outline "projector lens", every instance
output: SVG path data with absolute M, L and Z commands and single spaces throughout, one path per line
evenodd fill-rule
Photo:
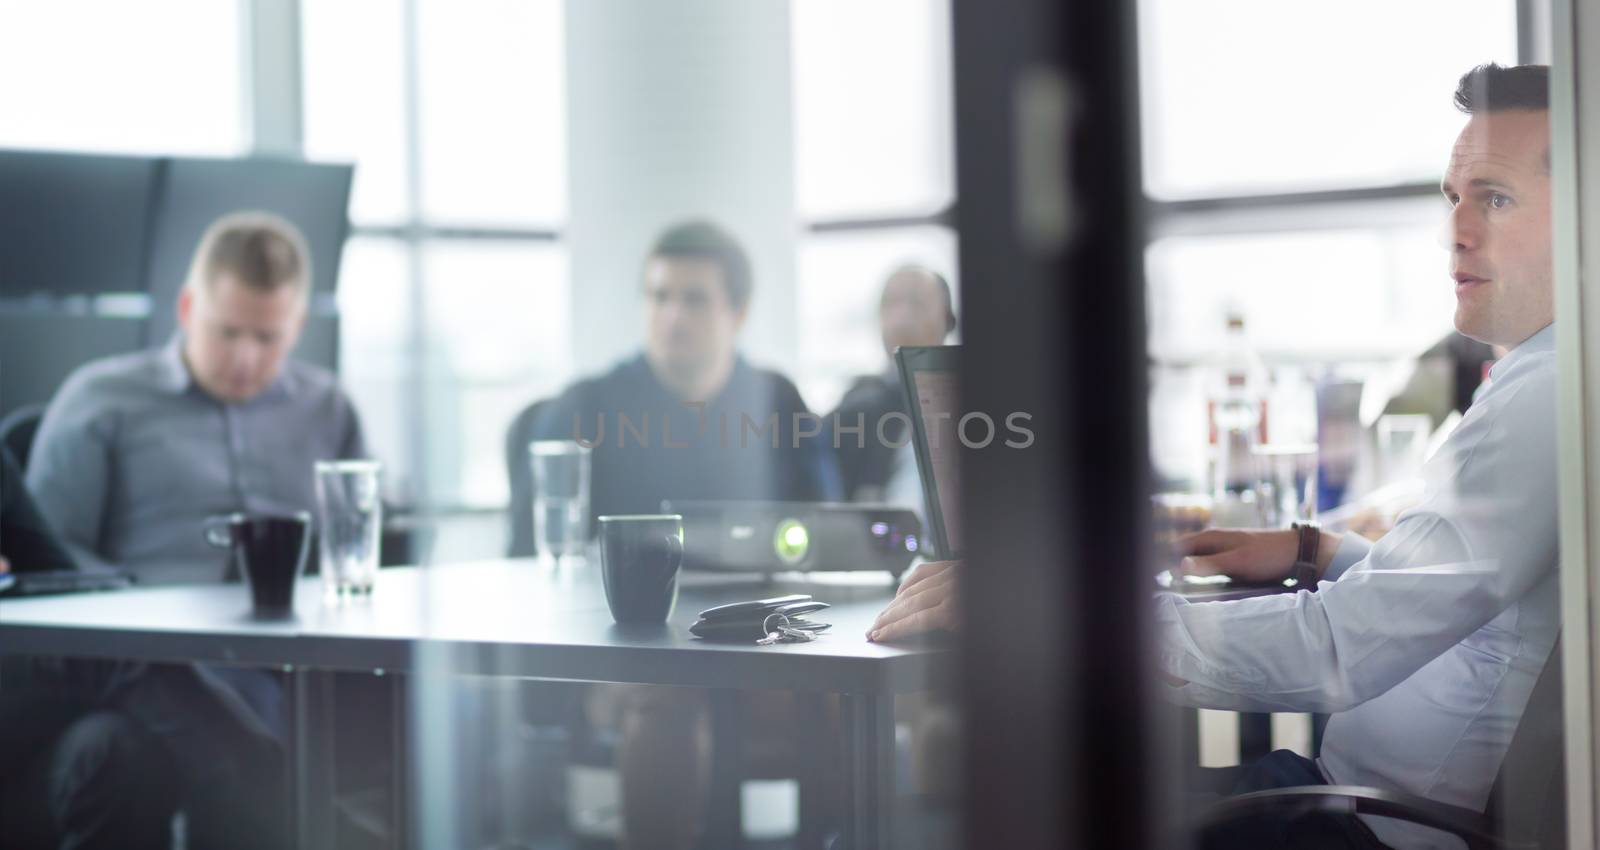
M 809 546 L 809 534 L 805 526 L 797 520 L 789 519 L 779 523 L 775 536 L 775 551 L 781 562 L 791 565 L 796 564 L 805 559 Z

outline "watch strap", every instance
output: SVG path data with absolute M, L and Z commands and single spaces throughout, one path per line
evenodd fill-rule
M 1290 526 L 1297 534 L 1297 550 L 1296 559 L 1287 577 L 1296 581 L 1297 586 L 1310 588 L 1314 586 L 1321 570 L 1317 567 L 1321 538 L 1321 530 L 1319 525 L 1313 522 L 1296 522 Z

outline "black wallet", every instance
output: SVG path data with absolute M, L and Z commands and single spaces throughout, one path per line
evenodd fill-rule
M 700 638 L 727 640 L 756 640 L 767 636 L 768 619 L 776 615 L 781 618 L 772 622 L 775 627 L 780 622 L 792 629 L 816 633 L 826 630 L 830 624 L 811 621 L 804 616 L 830 607 L 827 603 L 818 601 L 807 595 L 792 595 L 780 597 L 727 604 L 702 611 L 699 620 L 690 627 L 690 632 Z

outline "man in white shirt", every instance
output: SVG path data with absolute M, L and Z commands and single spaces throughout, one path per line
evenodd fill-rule
M 1450 268 L 1457 300 L 1454 325 L 1466 336 L 1510 349 L 1451 437 L 1425 468 L 1426 497 L 1375 544 L 1327 532 L 1214 530 L 1187 539 L 1186 570 L 1258 580 L 1280 580 L 1311 547 L 1318 553 L 1298 575 L 1312 592 L 1197 605 L 1166 594 L 1157 600 L 1159 663 L 1175 700 L 1196 706 L 1234 710 L 1332 713 L 1316 762 L 1281 750 L 1234 774 L 1232 792 L 1321 782 L 1399 790 L 1482 811 L 1498 768 L 1558 633 L 1556 448 L 1548 68 L 1485 66 L 1465 74 L 1456 93 L 1456 105 L 1471 117 L 1454 146 L 1441 188 L 1449 204 Z M 954 624 L 958 568 L 941 563 L 909 580 L 869 634 L 875 641 Z M 1389 819 L 1365 816 L 1339 821 L 1319 846 L 1423 848 L 1461 846 L 1446 834 Z M 1207 847 L 1295 846 L 1287 817 L 1207 837 Z

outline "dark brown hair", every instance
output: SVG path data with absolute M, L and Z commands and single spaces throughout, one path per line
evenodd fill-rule
M 1462 112 L 1470 115 L 1516 109 L 1545 110 L 1549 109 L 1549 67 L 1545 65 L 1530 65 L 1502 66 L 1492 62 L 1475 67 L 1461 77 L 1454 95 L 1455 106 Z
M 723 273 L 723 283 L 730 303 L 735 311 L 744 309 L 750 301 L 753 287 L 751 263 L 743 248 L 731 233 L 710 221 L 696 220 L 679 223 L 670 227 L 659 236 L 650 251 L 649 257 L 690 258 L 710 260 L 718 264 Z

